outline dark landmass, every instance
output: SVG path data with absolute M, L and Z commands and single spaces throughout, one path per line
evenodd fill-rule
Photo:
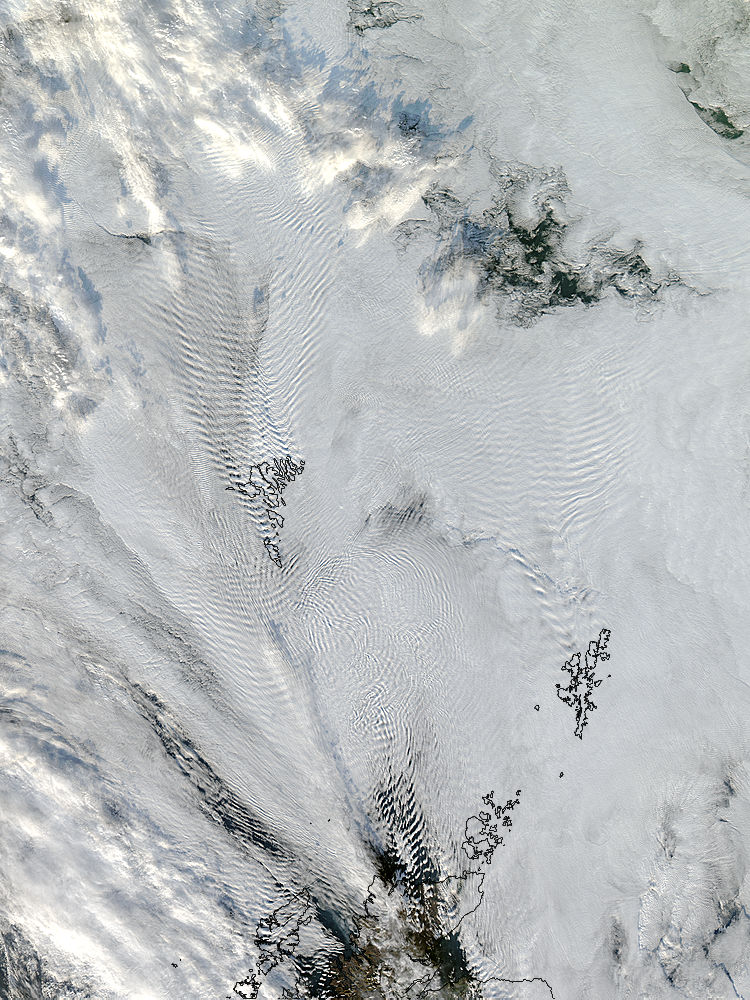
M 516 979 L 496 977 L 480 980 L 472 970 L 460 938 L 461 922 L 481 906 L 486 869 L 512 826 L 511 812 L 520 804 L 520 789 L 502 805 L 496 804 L 492 790 L 481 799 L 486 808 L 466 820 L 462 849 L 471 865 L 459 875 L 416 880 L 393 848 L 374 851 L 374 874 L 360 912 L 345 922 L 318 904 L 308 888 L 293 896 L 259 923 L 255 941 L 259 957 L 246 978 L 234 985 L 234 992 L 244 1000 L 257 1000 L 265 977 L 282 963 L 287 963 L 286 979 L 295 982 L 292 990 L 284 988 L 282 996 L 288 1000 L 421 1000 L 483 1000 L 483 987 L 491 984 L 540 983 L 554 996 L 548 983 L 539 977 Z M 300 928 L 316 920 L 331 947 L 312 954 L 300 954 Z M 346 922 L 352 927 L 348 934 L 343 931 Z
M 717 105 L 705 106 L 691 97 L 692 92 L 700 87 L 703 74 L 699 66 L 694 71 L 687 63 L 668 63 L 668 68 L 680 78 L 676 81 L 686 98 L 703 122 L 717 134 L 724 139 L 735 140 L 743 136 L 745 130 L 737 126 L 729 117 L 725 109 Z
M 405 11 L 403 5 L 392 0 L 383 0 L 379 3 L 374 0 L 349 0 L 349 26 L 361 35 L 366 31 L 375 28 L 387 29 L 400 21 L 411 21 L 421 19 L 422 14 L 410 14 Z
M 744 130 L 738 127 L 730 120 L 725 111 L 720 107 L 704 107 L 688 97 L 689 102 L 702 120 L 706 124 L 718 135 L 726 139 L 732 140 L 740 138 L 744 134 Z
M 611 292 L 640 304 L 655 302 L 667 286 L 681 283 L 676 275 L 657 276 L 642 256 L 643 245 L 637 242 L 629 248 L 617 248 L 606 239 L 590 244 L 582 258 L 573 262 L 566 250 L 566 235 L 571 223 L 564 205 L 570 192 L 561 170 L 545 170 L 519 164 L 496 169 L 498 185 L 489 208 L 474 214 L 448 189 L 434 187 L 422 196 L 433 221 L 408 220 L 397 229 L 396 240 L 409 240 L 419 229 L 431 232 L 437 240 L 436 252 L 419 268 L 422 291 L 428 299 L 443 277 L 467 268 L 478 275 L 477 294 L 481 301 L 491 296 L 503 316 L 520 326 L 529 326 L 544 314 L 562 307 L 595 305 Z

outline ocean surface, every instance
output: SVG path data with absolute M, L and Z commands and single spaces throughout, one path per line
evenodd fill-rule
M 542 5 L 493 0 L 382 1 L 0 0 L 0 1000 L 198 1000 L 304 998 L 359 1000 L 750 1000 L 750 5 L 744 0 L 546 0 Z

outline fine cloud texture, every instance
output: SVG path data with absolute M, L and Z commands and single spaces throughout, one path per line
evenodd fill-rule
M 601 2 L 478 0 L 0 0 L 0 1000 L 750 1000 L 750 5 L 744 0 L 608 0 Z

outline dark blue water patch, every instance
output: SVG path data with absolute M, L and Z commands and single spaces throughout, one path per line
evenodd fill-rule
M 20 654 L 15 651 L 3 648 L 0 648 L 0 657 L 6 657 L 19 663 L 28 665 L 28 661 Z
M 95 371 L 103 371 L 111 380 L 112 376 L 112 369 L 109 354 L 95 363 L 93 367 Z
M 716 912 L 716 926 L 713 932 L 713 937 L 715 938 L 723 934 L 737 922 L 748 917 L 747 912 L 739 897 L 739 890 L 737 890 L 731 899 L 720 899 L 715 900 Z
M 344 958 L 350 957 L 353 953 L 352 935 L 353 927 L 352 922 L 339 912 L 334 910 L 315 899 L 314 901 L 316 918 L 317 922 L 327 931 L 340 947 Z
M 696 963 L 701 953 L 708 967 L 720 970 L 734 986 L 734 978 L 725 961 L 715 961 L 713 948 L 723 949 L 725 933 L 739 921 L 748 919 L 747 909 L 741 901 L 739 887 L 733 893 L 725 895 L 717 881 L 711 886 L 710 881 L 704 887 L 713 890 L 715 911 L 713 920 L 709 919 L 701 930 L 692 925 L 686 942 L 683 934 L 684 928 L 668 917 L 662 926 L 662 933 L 656 946 L 648 950 L 667 982 L 675 989 L 684 990 L 696 977 Z M 736 886 L 742 879 L 742 873 L 738 871 L 734 876 Z M 724 950 L 720 957 L 727 957 Z

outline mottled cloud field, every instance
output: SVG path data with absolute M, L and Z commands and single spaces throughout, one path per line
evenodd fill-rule
M 0 999 L 203 1000 L 237 995 L 468 1000 L 750 999 L 749 837 L 750 361 L 750 7 L 742 0 L 576 4 L 333 2 L 235 4 L 176 0 L 57 3 L 8 0 L 0 11 L 0 560 Z

